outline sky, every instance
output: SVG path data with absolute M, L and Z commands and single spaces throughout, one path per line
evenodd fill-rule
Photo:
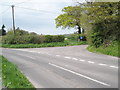
M 12 20 L 11 5 L 15 5 L 15 24 L 16 28 L 19 27 L 21 29 L 31 32 L 35 32 L 39 34 L 52 35 L 68 34 L 73 33 L 78 30 L 73 28 L 69 29 L 56 28 L 55 22 L 55 18 L 61 14 L 62 14 L 61 10 L 65 7 L 69 6 L 74 5 L 79 1 L 81 3 L 85 1 L 83 0 L 0 0 L 0 23 L 1 27 L 3 24 L 5 25 L 7 30 L 10 30 L 8 29 L 12 28 Z

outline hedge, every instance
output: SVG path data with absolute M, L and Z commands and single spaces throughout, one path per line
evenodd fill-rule
M 45 43 L 58 42 L 63 42 L 64 40 L 64 36 L 62 35 L 21 35 L 17 36 L 9 35 L 5 35 L 7 36 L 3 36 L 2 39 L 2 44 L 38 44 Z

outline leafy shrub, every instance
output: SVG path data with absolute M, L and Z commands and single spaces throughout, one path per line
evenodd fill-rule
M 106 46 L 109 46 L 107 45 L 111 44 L 112 41 L 120 39 L 117 37 L 120 36 L 120 31 L 118 25 L 120 21 L 112 18 L 109 19 L 105 19 L 97 22 L 93 24 L 93 27 L 90 33 L 89 41 L 91 45 L 92 45 L 98 48 L 100 46 L 103 44 Z
M 46 43 L 57 42 L 63 42 L 64 40 L 64 36 L 62 35 L 53 35 L 55 36 L 49 35 L 5 35 L 7 36 L 3 36 L 2 41 L 3 44 L 31 44 L 29 43 L 36 44 Z
M 64 40 L 64 35 L 55 35 L 52 37 L 52 41 L 55 42 L 63 42 Z
M 2 39 L 2 43 L 5 44 L 15 44 L 14 41 L 14 36 L 13 35 L 9 35 L 7 36 L 3 36 Z
M 64 40 L 64 35 L 45 35 L 44 43 L 45 41 L 45 43 L 56 42 L 63 42 Z
M 91 38 L 92 41 L 92 45 L 96 47 L 96 48 L 100 46 L 103 42 L 103 39 L 101 35 L 97 32 L 93 32 L 91 35 L 92 40 Z
M 52 40 L 53 36 L 51 35 L 45 35 L 44 38 L 45 38 L 44 41 L 45 43 L 49 43 L 53 41 Z

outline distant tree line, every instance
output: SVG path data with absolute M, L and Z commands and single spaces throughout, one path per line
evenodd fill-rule
M 1 43 L 4 44 L 39 44 L 46 43 L 59 42 L 63 42 L 64 40 L 64 35 L 38 35 L 38 34 L 34 32 L 30 32 L 23 30 L 19 28 L 18 27 L 15 31 L 15 35 L 13 32 L 13 30 L 10 30 L 6 33 L 7 34 L 2 37 L 1 36 L 0 38 L 2 38 Z

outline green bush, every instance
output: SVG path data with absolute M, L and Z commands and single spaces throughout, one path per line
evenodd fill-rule
M 59 42 L 63 42 L 64 40 L 64 36 L 62 35 L 53 35 L 55 36 L 51 35 L 5 35 L 7 36 L 3 36 L 2 39 L 2 43 L 5 44 L 39 44 L 44 43 Z
M 52 37 L 52 41 L 55 42 L 63 42 L 64 40 L 64 35 L 55 35 Z
M 53 41 L 52 40 L 53 36 L 51 35 L 45 35 L 44 38 L 45 38 L 44 41 L 45 43 L 49 43 Z
M 88 40 L 88 42 L 91 42 L 89 44 L 94 46 L 98 48 L 98 47 L 102 45 L 109 46 L 110 45 L 112 41 L 120 39 L 117 37 L 120 36 L 120 31 L 118 25 L 120 21 L 119 21 L 115 19 L 111 18 L 109 19 L 105 19 L 97 22 L 93 24 L 92 29 L 88 34 L 89 34 L 88 37 L 89 35 Z
M 64 35 L 45 35 L 44 43 L 45 41 L 45 43 L 58 42 L 63 42 L 64 40 Z
M 2 44 L 15 44 L 14 41 L 14 36 L 12 35 L 5 35 L 7 36 L 3 36 L 2 39 Z
M 103 42 L 103 39 L 101 35 L 97 32 L 93 32 L 91 35 L 92 40 L 91 38 L 92 41 L 92 45 L 96 47 L 96 48 L 100 46 Z

